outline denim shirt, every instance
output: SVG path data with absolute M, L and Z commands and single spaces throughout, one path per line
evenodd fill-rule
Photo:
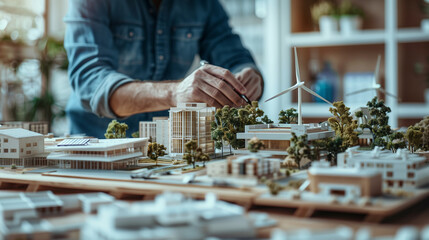
M 228 23 L 228 18 L 223 8 L 217 0 L 162 0 L 158 10 L 153 4 L 151 0 L 70 0 L 68 13 L 64 19 L 66 25 L 65 46 L 69 60 L 69 79 L 73 90 L 66 108 L 67 115 L 70 121 L 72 134 L 82 133 L 99 138 L 104 138 L 104 133 L 109 122 L 117 117 L 109 107 L 108 99 L 115 90 L 122 85 L 130 82 L 147 80 L 156 81 L 183 79 L 188 71 L 196 55 L 214 64 L 229 69 L 235 74 L 245 67 L 256 67 L 249 51 L 243 47 L 239 37 L 233 33 Z M 128 135 L 138 130 L 139 121 L 151 121 L 153 116 L 168 116 L 168 111 L 137 114 L 121 120 L 129 125 Z

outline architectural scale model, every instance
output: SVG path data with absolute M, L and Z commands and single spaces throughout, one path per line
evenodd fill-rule
M 176 155 L 183 155 L 185 151 L 185 145 L 188 141 L 193 140 L 197 141 L 197 145 L 207 154 L 214 154 L 214 142 L 211 137 L 211 122 L 214 121 L 215 107 L 209 107 L 204 103 L 178 103 L 178 106 L 171 108 L 169 112 L 170 116 L 169 120 L 170 122 L 170 134 L 169 155 L 173 156 Z
M 286 150 L 290 145 L 290 140 L 292 137 L 292 132 L 299 136 L 307 134 L 309 141 L 317 140 L 335 136 L 335 131 L 329 129 L 328 123 L 323 123 L 321 124 L 304 124 L 300 125 L 292 124 L 269 124 L 247 125 L 245 127 L 245 133 L 237 133 L 237 139 L 245 139 L 246 148 L 247 148 L 248 142 L 251 138 L 256 137 L 261 140 L 265 147 L 260 151 L 268 154 L 279 155 L 287 155 Z M 241 153 L 244 151 L 236 150 L 235 153 Z
M 48 166 L 56 166 L 60 168 L 88 169 L 101 170 L 128 169 L 128 168 L 137 166 L 139 158 L 147 156 L 148 138 L 122 138 L 120 139 L 90 139 L 85 145 L 63 145 L 59 144 L 55 146 L 47 147 L 47 151 L 52 152 L 47 156 Z
M 164 145 L 167 149 L 166 152 L 169 152 L 169 142 L 170 144 L 169 137 L 170 132 L 169 129 L 169 122 L 168 117 L 155 117 L 154 116 L 153 121 L 140 121 L 139 124 L 139 137 L 141 138 L 145 138 L 152 139 L 152 142 L 156 142 L 156 143 Z
M 157 196 L 154 201 L 144 201 L 131 203 L 121 202 L 106 206 L 100 206 L 97 215 L 88 218 L 81 233 L 81 239 L 103 239 L 108 240 L 119 239 L 136 240 L 149 239 L 153 240 L 160 239 L 206 239 L 207 237 L 230 238 L 254 238 L 256 233 L 255 228 L 258 224 L 248 217 L 246 217 L 244 208 L 233 204 L 217 200 L 216 195 L 212 194 L 207 194 L 204 200 L 197 200 L 187 199 L 184 195 L 177 193 L 165 193 Z
M 0 196 L 0 236 L 4 239 L 8 240 L 27 239 L 34 239 L 38 240 L 47 239 L 67 239 L 66 233 L 70 231 L 79 230 L 83 223 L 71 224 L 65 228 L 57 228 L 50 222 L 43 218 L 60 216 L 66 213 L 77 212 L 81 212 L 89 214 L 95 212 L 100 205 L 112 203 L 114 199 L 113 197 L 104 193 L 97 193 L 75 194 L 58 196 L 49 191 L 47 192 L 23 193 L 18 193 L 8 194 L 4 196 Z
M 382 173 L 383 181 L 383 188 L 416 188 L 425 185 L 429 183 L 429 166 L 427 158 L 424 157 L 417 154 L 412 154 L 404 149 L 399 149 L 396 153 L 386 150 L 381 150 L 378 146 L 372 151 L 358 151 L 356 147 L 352 148 L 348 148 L 346 152 L 338 154 L 338 167 L 349 168 L 359 167 L 363 171 L 376 170 Z
M 21 128 L 35 132 L 39 133 L 43 135 L 47 135 L 49 130 L 49 127 L 48 122 L 27 122 L 17 121 L 15 122 L 0 122 L 0 129 L 5 128 Z
M 0 129 L 0 165 L 7 166 L 15 165 L 15 166 L 20 167 L 47 166 L 46 155 L 44 149 L 44 137 L 42 134 L 34 132 L 20 128 L 12 128 L 10 129 Z
M 214 161 L 207 163 L 207 174 L 210 178 L 214 179 L 232 181 L 237 182 L 241 182 L 247 185 L 256 185 L 259 179 L 263 177 L 271 179 L 272 178 L 274 179 L 282 177 L 283 175 L 280 171 L 280 164 L 282 160 L 280 159 L 269 158 L 263 154 L 255 154 L 243 155 L 239 155 L 229 156 L 226 160 L 222 160 Z

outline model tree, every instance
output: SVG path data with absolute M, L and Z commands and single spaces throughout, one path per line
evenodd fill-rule
M 188 164 L 192 164 L 194 169 L 196 168 L 196 162 L 203 162 L 203 163 L 205 167 L 205 163 L 210 160 L 210 158 L 206 153 L 205 154 L 199 146 L 198 148 L 197 142 L 194 140 L 189 140 L 185 145 L 185 153 L 183 157 L 183 159 L 187 161 Z
M 341 152 L 343 152 L 348 148 L 344 148 L 343 140 L 340 136 L 336 136 L 336 137 L 317 140 L 313 142 L 312 143 L 313 147 L 312 152 L 312 159 L 320 159 L 320 155 L 321 151 L 326 151 L 326 160 L 330 162 L 332 166 L 337 164 L 337 154 Z
M 369 112 L 372 117 L 367 123 L 359 124 L 360 128 L 364 129 L 366 128 L 370 130 L 373 136 L 373 141 L 371 145 L 372 148 L 378 146 L 386 148 L 387 146 L 387 138 L 392 132 L 391 128 L 388 124 L 389 117 L 386 114 L 392 111 L 389 107 L 385 106 L 384 101 L 380 100 L 375 96 L 372 100 L 367 103 L 368 108 Z M 363 113 L 360 111 L 356 113 L 356 117 L 363 117 Z
M 297 123 L 298 115 L 295 108 L 291 108 L 286 110 L 281 110 L 279 114 L 279 123 L 284 124 L 290 124 Z
M 210 156 L 207 154 L 203 152 L 201 147 L 198 147 L 196 150 L 195 161 L 199 162 L 203 162 L 203 166 L 205 167 L 206 162 L 210 161 Z
M 250 152 L 252 152 L 256 153 L 257 152 L 265 147 L 262 141 L 256 137 L 251 138 L 248 142 L 248 148 Z
M 263 123 L 268 124 L 274 123 L 271 119 L 270 120 L 266 114 L 261 120 Z
M 307 135 L 305 134 L 301 136 L 296 136 L 296 134 L 292 132 L 292 137 L 290 141 L 291 142 L 291 146 L 287 148 L 288 157 L 293 158 L 296 163 L 300 168 L 302 167 L 300 164 L 302 159 L 311 159 L 311 150 L 307 142 Z
M 420 128 L 421 127 L 415 126 L 409 126 L 405 135 L 406 140 L 407 138 L 408 144 L 408 149 L 413 153 L 421 147 L 423 143 L 422 139 L 423 135 L 423 133 Z
M 422 132 L 422 150 L 427 151 L 429 151 L 429 116 L 426 116 L 425 118 L 415 125 L 416 126 L 420 128 Z
M 106 131 L 105 136 L 108 139 L 122 138 L 126 138 L 126 130 L 128 129 L 128 125 L 125 123 L 120 123 L 116 120 L 112 120 L 109 124 Z
M 149 158 L 155 161 L 155 162 L 157 166 L 157 161 L 159 157 L 167 155 L 166 154 L 166 148 L 164 145 L 156 143 L 157 142 L 150 142 L 148 146 L 148 150 L 147 154 Z
M 333 130 L 334 130 L 336 135 L 342 139 L 342 147 L 345 149 L 351 146 L 358 145 L 358 133 L 356 130 L 358 126 L 357 121 L 353 119 L 350 112 L 350 108 L 346 107 L 343 101 L 333 102 L 334 107 L 332 107 L 328 110 L 335 116 L 328 118 L 328 122 Z
M 404 134 L 401 132 L 393 132 L 393 133 L 389 135 L 388 139 L 387 148 L 390 150 L 395 153 L 398 149 L 405 148 L 407 147 Z

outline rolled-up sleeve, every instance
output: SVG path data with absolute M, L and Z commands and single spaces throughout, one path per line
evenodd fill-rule
M 258 71 L 259 71 L 249 51 L 245 48 L 244 48 L 238 35 L 233 33 L 231 28 L 228 22 L 229 18 L 218 0 L 212 0 L 208 1 L 210 12 L 207 19 L 203 37 L 200 43 L 200 55 L 202 59 L 206 59 L 210 62 L 214 64 L 228 69 L 234 73 L 240 72 L 243 68 L 250 67 Z
M 65 45 L 69 61 L 69 80 L 74 91 L 85 109 L 101 117 L 117 118 L 109 106 L 109 97 L 117 88 L 126 83 L 132 82 L 136 80 L 116 71 L 118 64 L 118 52 L 114 44 L 113 35 L 109 27 L 109 2 L 101 0 L 69 0 L 69 10 L 64 20 L 66 24 Z

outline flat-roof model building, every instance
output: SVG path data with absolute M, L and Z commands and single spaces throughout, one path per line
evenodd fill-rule
M 185 145 L 188 141 L 193 140 L 197 141 L 197 145 L 201 148 L 204 153 L 209 154 L 214 154 L 214 142 L 211 137 L 211 123 L 214 121 L 215 107 L 209 107 L 204 103 L 179 103 L 178 106 L 170 109 L 170 135 L 169 154 L 173 156 L 176 155 L 183 155 L 185 151 Z
M 42 134 L 34 132 L 20 128 L 13 128 L 9 129 L 0 129 L 0 165 L 10 166 L 14 165 L 18 167 L 43 166 L 47 165 L 46 159 L 46 155 L 48 155 L 44 153 L 44 138 Z
M 76 194 L 57 196 L 48 190 L 48 192 L 20 193 L 8 194 L 0 197 L 0 235 L 2 239 L 10 240 L 21 239 L 33 239 L 37 240 L 48 239 L 68 239 L 65 232 L 76 230 L 78 231 L 82 224 L 72 224 L 63 229 L 56 228 L 51 222 L 47 221 L 44 217 L 56 217 L 71 212 L 77 212 L 92 213 L 101 205 L 111 203 L 115 200 L 113 197 L 104 193 L 98 193 Z
M 107 170 L 125 169 L 137 166 L 139 158 L 147 156 L 148 138 L 125 138 L 123 139 L 90 139 L 86 145 L 60 145 L 49 147 L 47 147 L 47 151 L 51 151 L 47 158 L 49 166 L 56 166 L 60 168 Z
M 330 162 L 314 162 L 308 171 L 308 179 L 310 183 L 309 187 L 311 192 L 320 194 L 326 196 L 336 195 L 339 196 L 343 196 L 350 199 L 358 197 L 372 197 L 382 195 L 382 174 L 374 169 L 367 169 L 363 170 L 358 167 L 354 168 L 348 168 L 330 167 Z
M 382 152 L 378 146 L 372 151 L 359 151 L 355 148 L 349 148 L 346 152 L 338 154 L 337 162 L 339 167 L 348 168 L 359 167 L 364 171 L 372 169 L 382 173 L 383 183 L 383 187 L 388 188 L 415 188 L 429 183 L 429 166 L 426 158 L 417 154 L 412 154 L 404 149 L 400 149 L 395 153 L 386 150 Z
M 47 135 L 49 130 L 49 127 L 48 122 L 42 122 L 44 121 L 38 122 L 27 122 L 19 121 L 15 121 L 13 122 L 0 122 L 0 129 L 3 128 L 22 128 L 31 131 L 39 133 L 43 135 Z
M 124 202 L 120 202 L 107 206 L 100 206 L 97 215 L 88 218 L 81 233 L 81 239 L 103 239 L 107 240 L 120 239 L 134 240 L 151 239 L 206 239 L 207 237 L 230 238 L 246 238 L 255 237 L 255 227 L 252 221 L 244 215 L 245 211 L 243 207 L 218 200 L 214 194 L 207 194 L 205 200 L 194 200 L 186 198 L 182 194 L 176 193 L 165 193 L 157 196 L 154 201 L 145 201 L 130 203 Z
M 324 123 L 320 124 L 305 124 L 301 125 L 293 124 L 269 124 L 247 125 L 245 127 L 245 133 L 237 133 L 237 139 L 245 139 L 246 149 L 249 140 L 254 137 L 256 137 L 262 141 L 265 147 L 261 152 L 263 152 L 275 155 L 287 155 L 286 150 L 290 145 L 290 140 L 292 137 L 292 131 L 298 136 L 306 134 L 308 135 L 308 139 L 309 141 L 332 137 L 335 135 L 335 132 L 329 129 L 328 123 Z M 236 149 L 235 153 L 240 153 L 243 151 L 237 151 Z
M 139 137 L 142 138 L 151 138 L 153 143 L 154 142 L 164 145 L 167 149 L 166 152 L 169 152 L 169 122 L 168 117 L 155 117 L 154 116 L 153 121 L 140 121 L 139 124 Z
M 268 158 L 263 154 L 251 154 L 249 155 L 238 155 L 230 156 L 225 160 L 212 161 L 207 164 L 207 175 L 212 178 L 217 179 L 236 178 L 234 179 L 248 181 L 249 184 L 256 184 L 260 178 L 264 177 L 271 178 L 276 178 L 281 176 L 280 169 L 281 161 L 283 160 L 279 159 Z

